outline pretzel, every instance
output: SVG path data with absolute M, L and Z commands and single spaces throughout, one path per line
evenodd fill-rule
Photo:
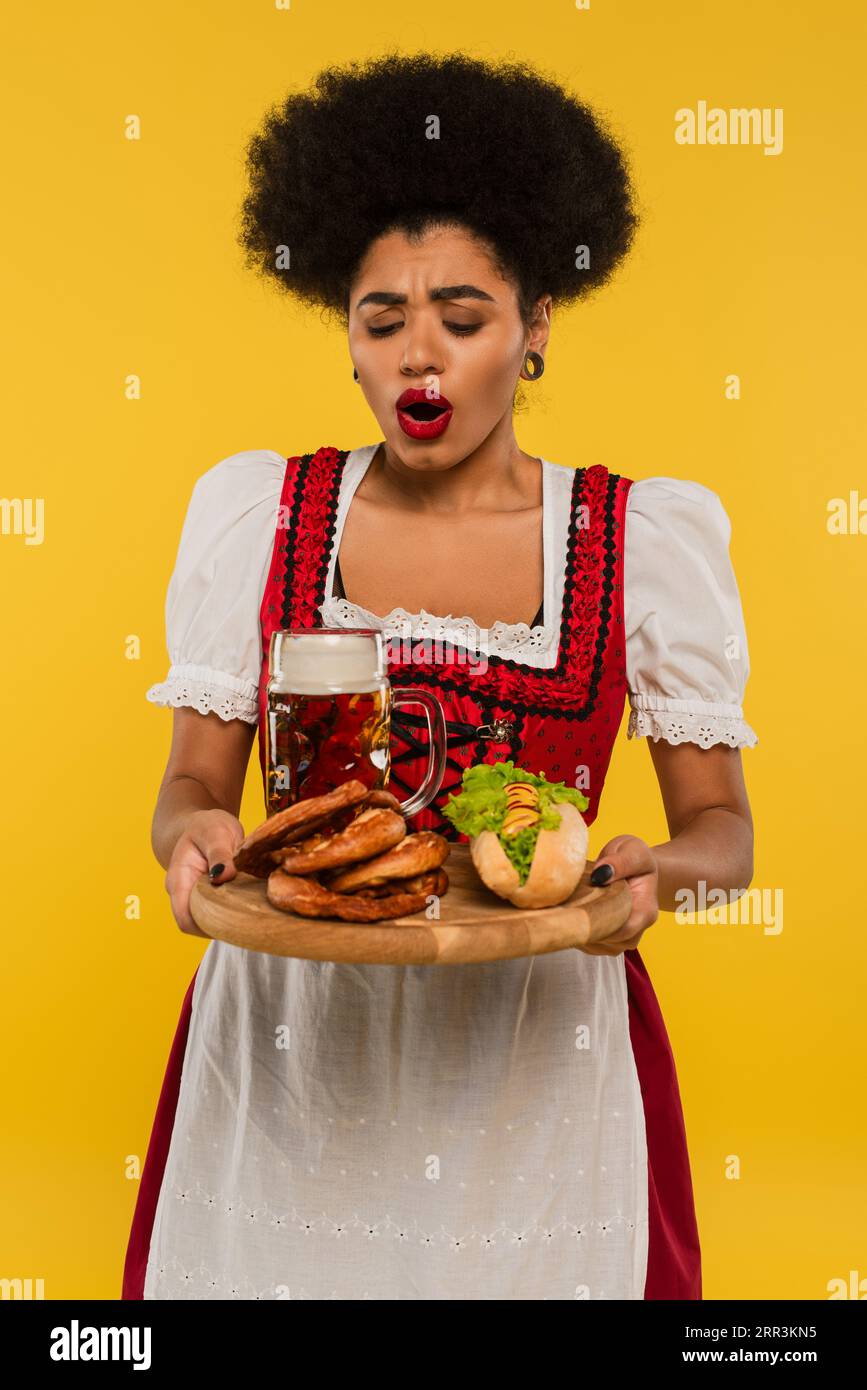
M 398 845 L 355 867 L 327 876 L 327 885 L 332 891 L 345 892 L 364 886 L 378 886 L 389 879 L 407 877 L 440 867 L 449 854 L 449 844 L 442 835 L 430 831 L 423 831 L 405 836 Z
M 235 854 L 233 861 L 236 869 L 264 878 L 273 870 L 274 864 L 271 855 L 274 850 L 309 836 L 311 831 L 322 827 L 347 808 L 365 801 L 371 791 L 359 780 L 353 779 L 322 795 L 302 799 L 286 809 L 271 816 L 247 836 Z
M 380 788 L 376 788 L 370 791 L 363 804 L 367 807 L 375 807 L 386 808 L 400 812 L 401 804 L 397 797 L 385 789 Z
M 354 891 L 353 896 L 360 897 L 388 897 L 401 892 L 422 892 L 426 895 L 442 896 L 448 890 L 449 880 L 445 870 L 440 868 L 409 877 L 389 880 L 374 886 L 367 885 Z
M 385 808 L 375 808 L 362 812 L 343 830 L 306 849 L 299 845 L 292 845 L 272 852 L 272 859 L 286 874 L 303 875 L 368 859 L 395 845 L 406 836 L 406 823 L 400 814 Z
M 278 868 L 269 875 L 267 883 L 267 898 L 274 907 L 308 917 L 325 917 L 357 922 L 370 922 L 409 915 L 421 911 L 427 904 L 427 893 L 397 893 L 385 898 L 362 897 L 332 892 L 310 876 L 291 875 Z

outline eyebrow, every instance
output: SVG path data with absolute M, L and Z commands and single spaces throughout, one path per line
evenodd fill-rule
M 462 298 L 472 298 L 495 302 L 494 297 L 476 286 L 468 284 L 438 287 L 431 290 L 429 294 L 430 301 L 446 300 Z M 367 294 L 356 304 L 356 310 L 368 304 L 393 305 L 407 303 L 407 295 L 383 291 L 375 291 Z

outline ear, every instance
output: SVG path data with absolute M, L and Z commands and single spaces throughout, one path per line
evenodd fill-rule
M 524 351 L 531 350 L 541 352 L 547 344 L 550 334 L 553 299 L 549 293 L 537 299 L 535 306 L 533 322 Z

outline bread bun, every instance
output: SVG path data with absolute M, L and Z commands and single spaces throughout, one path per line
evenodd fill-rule
M 561 818 L 560 826 L 552 830 L 544 829 L 539 832 L 530 872 L 524 884 L 520 885 L 518 872 L 507 856 L 496 833 L 484 830 L 479 836 L 470 838 L 471 857 L 479 875 L 490 889 L 516 906 L 533 909 L 556 905 L 568 899 L 577 887 L 586 866 L 589 841 L 589 831 L 580 812 L 572 802 L 559 802 L 555 808 Z

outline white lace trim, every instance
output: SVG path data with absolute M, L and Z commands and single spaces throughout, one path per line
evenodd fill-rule
M 656 741 L 663 740 L 674 745 L 685 742 L 693 742 L 705 748 L 722 742 L 734 748 L 755 747 L 759 741 L 755 732 L 745 720 L 740 707 L 718 703 L 689 700 L 666 699 L 629 692 L 630 713 L 627 729 L 627 738 L 650 736 Z
M 146 693 L 146 698 L 157 705 L 194 708 L 200 713 L 216 712 L 223 720 L 240 719 L 252 724 L 258 723 L 258 687 L 256 683 L 204 666 L 186 664 L 171 666 L 166 680 L 151 687 Z
M 528 655 L 537 657 L 550 646 L 553 630 L 546 624 L 531 627 L 525 623 L 508 624 L 498 619 L 491 628 L 480 628 L 470 616 L 439 616 L 423 610 L 414 614 L 398 606 L 383 617 L 339 597 L 331 596 L 320 607 L 325 625 L 373 627 L 382 630 L 384 636 L 414 641 L 427 640 L 445 642 L 518 660 Z

